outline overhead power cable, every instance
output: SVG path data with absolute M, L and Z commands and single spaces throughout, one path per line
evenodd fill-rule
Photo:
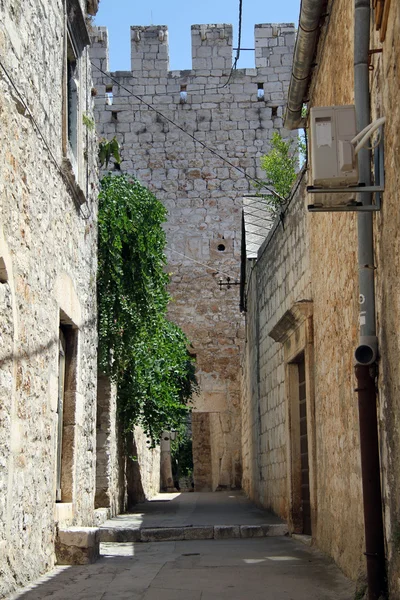
M 239 0 L 239 13 L 238 36 L 238 42 L 236 50 L 236 56 L 233 63 L 228 79 L 226 83 L 219 88 L 221 89 L 227 87 L 232 77 L 233 73 L 237 68 L 237 64 L 240 56 L 240 52 L 241 48 L 240 47 L 241 39 L 242 17 L 242 0 Z
M 239 0 L 239 14 L 238 33 L 238 37 L 237 52 L 235 60 L 235 64 L 236 66 L 240 57 L 241 45 L 242 22 L 242 16 L 243 0 Z
M 180 125 L 162 113 L 152 105 L 139 96 L 135 94 L 111 75 L 103 70 L 91 60 L 92 65 L 105 76 L 118 85 L 122 89 L 128 92 L 130 96 L 135 98 L 155 113 L 181 131 L 195 142 L 202 146 L 212 154 L 216 156 L 221 160 L 240 173 L 246 178 L 256 184 L 257 186 L 265 189 L 280 200 L 284 202 L 284 198 L 272 189 L 268 187 L 265 183 L 250 176 L 241 168 L 235 165 L 230 161 L 208 146 L 202 141 L 195 137 L 194 135 L 187 131 Z

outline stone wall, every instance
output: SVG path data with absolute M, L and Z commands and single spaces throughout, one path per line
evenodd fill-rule
M 9 594 L 15 586 L 24 584 L 54 566 L 55 522 L 92 525 L 95 482 L 96 339 L 96 209 L 97 175 L 95 166 L 96 138 L 81 123 L 83 112 L 91 116 L 90 71 L 86 48 L 81 53 L 79 78 L 80 94 L 77 105 L 78 153 L 74 172 L 67 158 L 65 120 L 66 82 L 64 78 L 65 21 L 61 3 L 55 0 L 18 2 L 5 0 L 0 5 L 0 128 L 3 136 L 0 151 L 0 299 L 1 325 L 0 360 L 0 597 Z M 56 481 L 60 327 L 66 340 L 66 364 L 63 429 L 61 502 L 56 503 Z
M 255 191 L 248 178 L 262 177 L 258 159 L 268 151 L 273 130 L 289 136 L 282 126 L 282 112 L 289 78 L 295 31 L 292 24 L 255 26 L 256 68 L 232 71 L 232 27 L 228 25 L 196 25 L 192 27 L 193 69 L 188 71 L 168 71 L 168 32 L 165 26 L 131 27 L 132 72 L 96 73 L 96 116 L 99 134 L 109 138 L 115 135 L 121 144 L 121 171 L 132 173 L 153 191 L 168 209 L 167 238 L 168 269 L 171 274 L 171 294 L 170 317 L 184 329 L 192 344 L 191 352 L 196 355 L 198 378 L 201 390 L 194 407 L 193 430 L 194 476 L 196 489 L 238 488 L 241 479 L 240 428 L 239 358 L 244 336 L 243 319 L 239 312 L 239 292 L 237 286 L 219 288 L 218 278 L 239 278 L 241 214 L 242 196 Z M 103 71 L 108 72 L 107 30 L 99 28 L 93 39 L 92 59 Z M 112 105 L 105 105 L 105 94 L 114 96 Z
M 385 133 L 385 187 L 384 200 L 381 212 L 376 215 L 375 226 L 376 254 L 376 288 L 378 319 L 378 331 L 381 360 L 379 370 L 379 397 L 381 428 L 381 460 L 383 475 L 384 501 L 384 511 L 386 533 L 389 588 L 393 598 L 400 597 L 400 556 L 399 552 L 400 512 L 400 470 L 399 465 L 400 447 L 397 417 L 400 413 L 399 383 L 400 379 L 400 341 L 399 336 L 400 308 L 398 304 L 400 273 L 399 236 L 399 218 L 398 203 L 400 180 L 400 154 L 399 150 L 400 128 L 400 106 L 398 100 L 398 92 L 400 85 L 399 65 L 400 57 L 400 41 L 398 33 L 400 25 L 400 5 L 392 2 L 390 9 L 386 37 L 382 44 L 380 40 L 380 32 L 375 32 L 371 47 L 383 49 L 382 54 L 375 54 L 373 61 L 374 69 L 370 78 L 372 109 L 372 118 L 386 116 Z
M 97 398 L 96 441 L 96 485 L 95 508 L 108 508 L 111 517 L 126 510 L 126 488 L 125 455 L 121 428 L 118 421 L 117 408 L 116 387 L 106 375 L 99 373 L 98 377 Z
M 283 347 L 269 335 L 282 318 L 297 302 L 311 299 L 311 293 L 307 228 L 309 219 L 304 206 L 305 181 L 302 181 L 285 214 L 284 227 L 278 219 L 266 240 L 260 248 L 256 262 L 248 261 L 246 277 L 246 341 L 242 367 L 243 372 L 242 441 L 243 463 L 243 486 L 249 497 L 257 503 L 272 510 L 284 519 L 289 519 L 290 504 L 288 478 L 288 446 L 289 424 L 287 420 L 287 406 L 285 383 L 285 363 Z
M 136 426 L 133 432 L 125 435 L 118 417 L 116 387 L 107 376 L 99 373 L 98 380 L 97 400 L 96 443 L 96 485 L 95 508 L 99 509 L 106 508 L 108 516 L 114 516 L 129 509 L 135 504 L 149 499 L 160 491 L 160 447 L 150 448 L 148 440 L 141 427 Z
M 310 413 L 309 447 L 312 520 L 312 536 L 315 543 L 335 560 L 347 575 L 355 579 L 365 571 L 364 534 L 357 399 L 355 392 L 354 353 L 358 340 L 357 217 L 355 213 L 322 213 L 309 215 L 294 248 L 279 245 L 279 236 L 265 251 L 249 283 L 248 316 L 248 343 L 244 384 L 249 399 L 243 421 L 244 435 L 244 468 L 246 487 L 256 500 L 287 517 L 294 532 L 301 522 L 292 507 L 298 502 L 294 495 L 293 438 L 289 416 L 292 382 L 292 367 L 287 368 L 289 334 L 299 324 L 298 309 L 282 314 L 288 307 L 286 296 L 300 279 L 296 276 L 280 298 L 274 290 L 276 286 L 269 279 L 271 273 L 278 273 L 284 263 L 290 268 L 299 264 L 298 248 L 308 244 L 308 277 L 312 285 L 303 292 L 312 300 L 312 330 L 304 328 L 304 342 L 311 342 L 309 388 L 313 390 L 313 409 Z M 399 447 L 397 422 L 399 377 L 399 309 L 397 300 L 399 275 L 398 236 L 398 191 L 400 174 L 399 147 L 400 114 L 398 104 L 400 43 L 397 34 L 400 23 L 399 5 L 391 3 L 386 38 L 382 41 L 371 22 L 371 48 L 382 49 L 382 53 L 373 54 L 370 80 L 372 119 L 385 115 L 385 189 L 381 211 L 374 215 L 377 328 L 380 351 L 379 369 L 377 381 L 384 511 L 390 594 L 399 597 L 399 476 L 398 459 Z M 338 0 L 333 3 L 321 35 L 309 95 L 309 106 L 345 105 L 354 103 L 353 49 L 354 3 Z M 269 333 L 283 344 L 273 355 L 269 341 L 265 350 L 268 360 L 263 362 L 263 336 Z M 275 411 L 271 410 L 267 427 L 270 431 L 264 439 L 262 413 L 277 398 L 281 399 Z M 259 482 L 262 478 L 265 461 L 274 462 L 278 456 L 280 464 L 269 469 L 265 494 Z M 295 235 L 297 224 L 287 225 L 281 236 Z M 287 427 L 274 432 L 273 425 L 283 419 Z M 304 194 L 303 202 L 311 204 L 314 197 Z M 285 392 L 280 388 L 284 364 Z M 255 275 L 263 271 L 265 280 L 261 282 Z M 277 316 L 270 321 L 264 317 L 275 312 Z M 292 343 L 301 346 L 300 334 Z M 272 390 L 265 400 L 265 388 Z M 283 462 L 286 449 L 286 468 Z M 267 309 L 263 314 L 265 298 Z M 281 401 L 285 397 L 286 409 Z

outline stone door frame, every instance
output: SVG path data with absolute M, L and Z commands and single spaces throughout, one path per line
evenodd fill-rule
M 314 376 L 313 319 L 313 305 L 311 300 L 301 300 L 293 305 L 281 318 L 268 335 L 283 345 L 285 368 L 285 386 L 287 463 L 288 521 L 288 525 L 290 533 L 303 533 L 303 527 L 301 487 L 300 436 L 299 429 L 299 397 L 298 364 L 300 357 L 304 355 L 307 396 L 307 421 L 311 518 L 311 530 L 315 533 L 317 519 L 316 454 Z

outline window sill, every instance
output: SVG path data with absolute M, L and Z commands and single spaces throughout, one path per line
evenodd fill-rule
M 73 165 L 71 161 L 68 157 L 64 157 L 62 163 L 62 170 L 65 177 L 68 182 L 73 193 L 75 199 L 79 205 L 83 205 L 87 201 L 86 196 L 84 192 L 78 183 L 77 179 Z

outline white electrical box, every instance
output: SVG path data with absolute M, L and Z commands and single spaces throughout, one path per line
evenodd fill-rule
M 356 136 L 356 123 L 355 108 L 352 104 L 348 106 L 314 107 L 310 110 L 311 125 L 310 130 L 311 158 L 311 186 L 321 188 L 354 186 L 358 184 L 358 164 L 353 145 L 349 142 Z M 336 198 L 336 204 L 340 199 L 343 203 L 344 198 Z

